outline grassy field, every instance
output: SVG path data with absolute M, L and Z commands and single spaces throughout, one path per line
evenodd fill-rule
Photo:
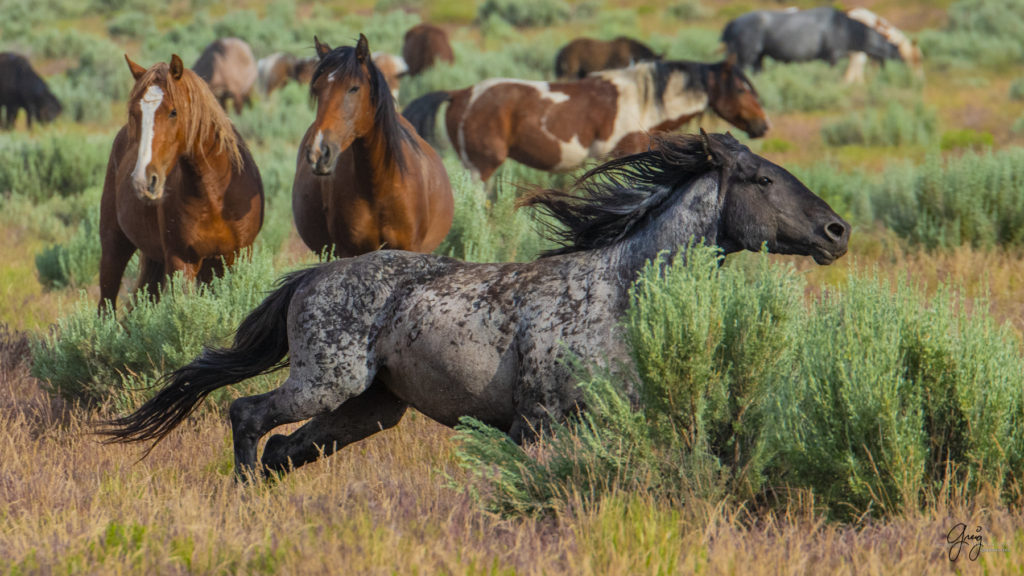
M 192 357 L 204 343 L 220 343 L 278 274 L 313 261 L 291 225 L 290 194 L 297 142 L 314 116 L 303 88 L 292 85 L 233 118 L 259 163 L 267 194 L 267 216 L 254 259 L 207 292 L 176 284 L 166 302 L 96 319 L 98 246 L 96 213 L 109 144 L 122 121 L 130 80 L 123 53 L 146 66 L 178 52 L 188 64 L 218 35 L 247 38 L 259 57 L 280 50 L 312 56 L 312 34 L 337 46 L 366 33 L 373 49 L 400 53 L 402 33 L 421 19 L 442 24 L 453 38 L 457 61 L 402 84 L 403 103 L 431 90 L 460 88 L 490 76 L 550 79 L 556 50 L 573 36 L 632 34 L 673 58 L 718 59 L 718 32 L 727 20 L 751 9 L 778 7 L 768 2 L 661 1 L 364 0 L 331 5 L 300 0 L 247 0 L 231 8 L 204 0 L 176 0 L 157 9 L 137 0 L 57 0 L 41 5 L 19 0 L 0 0 L 0 49 L 25 52 L 65 104 L 65 114 L 52 126 L 0 134 L 0 531 L 0 574 L 71 573 L 726 574 L 1024 573 L 1024 449 L 1024 374 L 1006 376 L 1024 355 L 1024 51 L 1024 1 L 876 0 L 857 3 L 884 15 L 919 41 L 926 57 L 923 80 L 898 64 L 870 68 L 865 86 L 842 85 L 844 64 L 770 65 L 753 79 L 773 124 L 766 138 L 744 143 L 795 173 L 854 225 L 848 256 L 826 268 L 796 257 L 769 257 L 769 271 L 801 309 L 788 349 L 733 360 L 727 343 L 708 362 L 728 397 L 747 373 L 775 398 L 791 383 L 828 381 L 816 371 L 831 363 L 872 368 L 888 342 L 900 351 L 884 382 L 913 383 L 920 397 L 849 398 L 844 431 L 863 429 L 851 413 L 871 416 L 865 437 L 844 437 L 834 452 L 822 436 L 801 439 L 822 454 L 815 469 L 777 435 L 767 437 L 757 491 L 745 493 L 728 481 L 707 490 L 677 466 L 707 453 L 673 453 L 678 444 L 647 437 L 655 457 L 646 481 L 585 482 L 544 471 L 563 448 L 579 464 L 589 458 L 580 428 L 567 429 L 562 443 L 533 447 L 524 456 L 542 464 L 544 499 L 524 489 L 535 514 L 499 514 L 500 486 L 477 472 L 509 464 L 496 459 L 468 467 L 465 450 L 474 440 L 411 412 L 399 426 L 267 485 L 236 485 L 225 405 L 232 397 L 279 382 L 276 375 L 216 398 L 143 460 L 140 448 L 101 445 L 92 424 L 137 403 L 158 374 Z M 499 190 L 493 202 L 447 150 L 444 157 L 456 192 L 456 223 L 440 252 L 472 260 L 528 260 L 545 247 L 528 215 L 513 208 L 518 185 L 563 186 L 572 176 L 548 175 L 508 163 L 498 172 Z M 722 275 L 739 290 L 760 290 L 761 255 L 731 255 Z M 952 563 L 949 533 L 960 523 L 983 538 L 980 554 L 970 558 L 971 540 Z M 741 436 L 740 420 L 708 413 L 711 445 L 728 429 Z M 788 422 L 783 407 L 764 405 L 765 422 Z M 851 342 L 834 341 L 821 318 L 834 319 Z M 730 127 L 710 114 L 699 121 L 709 131 Z M 768 365 L 781 359 L 804 371 L 782 372 Z M 877 392 L 870 378 L 848 389 Z M 924 422 L 906 438 L 900 422 Z M 891 302 L 898 327 L 884 325 Z M 813 397 L 799 406 L 813 414 Z

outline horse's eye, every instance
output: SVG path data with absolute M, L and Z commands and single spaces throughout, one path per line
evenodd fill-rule
M 177 117 L 177 113 L 176 109 L 172 109 L 169 114 L 169 118 L 173 118 L 172 119 Z
M 771 185 L 772 181 L 769 177 L 763 176 L 762 176 L 758 178 L 758 184 L 762 186 L 766 186 Z
M 353 93 L 357 92 L 360 88 L 360 86 L 356 85 L 354 86 L 352 86 L 348 91 L 348 93 Z

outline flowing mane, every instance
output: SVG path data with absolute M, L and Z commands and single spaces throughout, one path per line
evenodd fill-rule
M 556 221 L 543 223 L 542 235 L 562 247 L 544 252 L 540 257 L 545 257 L 604 247 L 623 241 L 647 216 L 655 213 L 675 194 L 686 188 L 686 184 L 716 168 L 701 135 L 683 135 L 657 138 L 654 150 L 614 160 L 587 172 L 567 191 L 541 190 L 521 199 L 518 206 L 533 206 Z M 720 139 L 722 143 L 730 144 L 728 140 Z
M 202 79 L 191 70 L 185 69 L 180 79 L 174 82 L 169 79 L 169 64 L 161 62 L 151 67 L 135 84 L 129 96 L 129 108 L 134 107 L 150 85 L 159 85 L 168 99 L 178 111 L 178 118 L 185 123 L 186 145 L 186 153 L 192 156 L 196 143 L 205 141 L 212 136 L 216 139 L 219 151 L 227 153 L 230 157 L 232 166 L 237 170 L 241 170 L 243 164 L 239 140 L 232 124 L 226 113 Z M 140 131 L 134 124 L 133 116 L 129 113 L 129 134 L 136 134 Z
M 370 74 L 369 82 L 371 93 L 371 100 L 375 106 L 374 122 L 382 131 L 385 137 L 387 161 L 393 159 L 400 169 L 405 171 L 405 160 L 403 148 L 403 142 L 418 148 L 416 141 L 401 123 L 394 99 L 383 75 L 370 58 L 366 58 L 365 64 Z M 315 68 L 310 84 L 311 95 L 316 96 L 314 86 L 318 78 L 326 73 L 338 74 L 341 79 L 357 78 L 362 75 L 360 64 L 356 56 L 356 48 L 347 46 L 336 48 L 322 58 Z

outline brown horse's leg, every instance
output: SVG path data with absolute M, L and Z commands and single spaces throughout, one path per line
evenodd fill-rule
M 397 425 L 406 411 L 406 404 L 393 395 L 382 385 L 376 384 L 362 394 L 349 400 L 333 411 L 316 417 L 288 436 L 275 434 L 267 441 L 261 461 L 266 471 L 286 471 L 291 467 L 298 467 L 318 459 L 322 456 L 329 456 L 341 448 L 370 436 L 377 432 Z
M 98 309 L 101 314 L 106 308 L 106 303 L 109 302 L 109 308 L 112 312 L 116 307 L 116 301 L 125 269 L 136 249 L 136 248 L 118 228 L 112 227 L 103 227 L 104 220 L 101 216 L 101 251 L 100 274 L 100 299 Z
M 222 277 L 226 266 L 230 267 L 235 257 L 232 255 L 229 257 L 212 257 L 204 259 L 203 263 L 198 272 L 197 277 L 197 281 L 204 283 L 210 283 L 214 277 Z
M 140 262 L 139 275 L 137 283 L 136 292 L 143 291 L 150 297 L 155 300 L 159 299 L 160 290 L 165 279 L 164 264 L 158 261 L 143 257 Z

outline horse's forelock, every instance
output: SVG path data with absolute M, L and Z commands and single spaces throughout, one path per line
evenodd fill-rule
M 170 72 L 168 63 L 161 62 L 149 68 L 133 87 L 128 100 L 129 109 L 137 104 L 150 86 L 156 85 L 164 92 L 166 100 L 172 103 L 178 113 L 179 121 L 185 122 L 186 143 L 185 148 L 187 154 L 194 154 L 196 143 L 205 141 L 211 137 L 216 139 L 220 150 L 228 154 L 234 167 L 240 170 L 242 166 L 242 157 L 238 137 L 228 116 L 206 84 L 196 73 L 188 69 L 184 69 L 180 79 L 172 80 L 169 76 Z M 133 135 L 139 133 L 133 123 L 133 116 L 129 113 L 129 133 Z

